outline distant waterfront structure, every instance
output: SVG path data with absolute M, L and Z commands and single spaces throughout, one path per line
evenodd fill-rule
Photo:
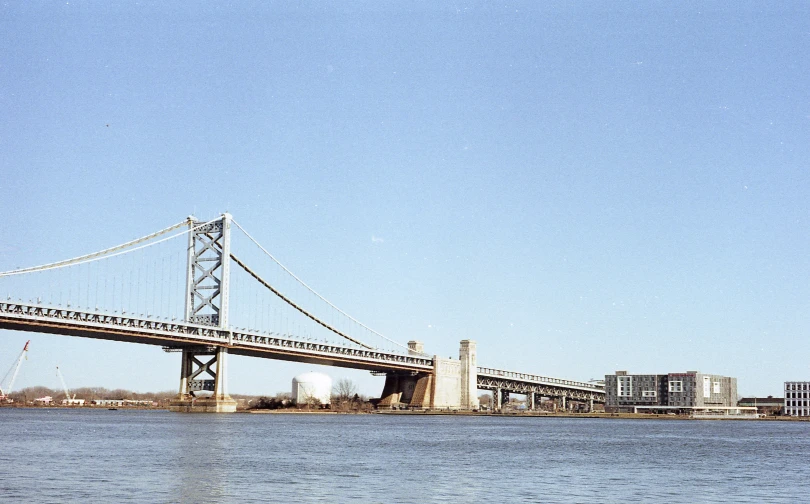
M 810 381 L 789 381 L 784 383 L 784 414 L 790 416 L 810 416 L 810 399 L 808 396 L 810 393 Z
M 689 371 L 681 373 L 631 375 L 624 371 L 618 371 L 613 375 L 605 375 L 605 412 L 630 413 L 650 412 L 665 413 L 691 413 L 711 411 L 730 411 L 737 408 L 737 385 L 736 378 L 702 373 L 698 371 Z
M 764 416 L 782 415 L 784 404 L 784 398 L 768 396 L 769 397 L 752 397 L 740 398 L 738 402 L 739 406 L 756 408 L 758 413 Z
M 329 405 L 331 401 L 332 383 L 332 378 L 322 373 L 308 372 L 295 376 L 292 381 L 292 400 L 299 404 L 303 404 L 315 402 L 320 405 Z
M 135 400 L 113 399 L 97 399 L 92 401 L 91 400 L 91 404 L 99 406 L 118 407 L 135 406 L 142 407 L 153 406 L 156 404 L 150 400 Z

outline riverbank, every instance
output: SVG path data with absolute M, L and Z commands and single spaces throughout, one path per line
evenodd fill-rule
M 280 409 L 276 410 L 246 410 L 237 412 L 256 414 L 294 414 L 317 415 L 348 415 L 357 414 L 364 415 L 413 416 L 452 416 L 536 418 L 541 417 L 583 419 L 587 418 L 610 419 L 661 420 L 729 420 L 810 422 L 810 417 L 771 416 L 758 418 L 726 416 L 711 418 L 693 418 L 687 415 L 648 414 L 644 413 L 608 413 L 600 412 L 590 413 L 538 412 L 484 412 L 452 410 L 384 410 L 362 411 L 303 410 L 287 409 Z
M 728 416 L 720 416 L 712 418 L 696 418 L 686 415 L 652 414 L 642 413 L 607 413 L 603 412 L 585 413 L 543 412 L 486 412 L 464 411 L 424 411 L 394 410 L 384 411 L 380 410 L 372 413 L 386 415 L 423 415 L 464 416 L 520 417 L 579 418 L 619 419 L 654 420 L 729 420 L 810 422 L 810 417 L 770 416 L 757 418 Z
M 360 411 L 339 411 L 326 409 L 320 410 L 303 410 L 287 408 L 274 410 L 264 409 L 239 409 L 235 413 L 260 414 L 298 415 L 377 415 L 400 416 L 454 416 L 535 418 L 540 417 L 582 419 L 588 418 L 609 419 L 654 420 L 732 420 L 767 421 L 810 422 L 810 417 L 770 416 L 757 418 L 726 416 L 720 416 L 712 418 L 693 418 L 687 415 L 652 414 L 642 413 L 607 413 L 603 412 L 585 413 L 509 411 L 505 412 L 448 410 L 382 410 Z M 65 406 L 53 405 L 48 406 L 16 405 L 5 404 L 0 407 L 14 409 L 51 410 L 113 410 L 166 411 L 165 407 L 128 406 L 112 407 L 98 405 L 72 406 Z

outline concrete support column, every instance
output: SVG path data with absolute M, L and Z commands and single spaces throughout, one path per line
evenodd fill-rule
M 410 408 L 421 409 L 426 409 L 430 407 L 432 399 L 431 395 L 433 387 L 433 375 L 425 373 L 417 376 L 417 378 L 413 394 L 410 403 Z
M 461 340 L 459 354 L 461 380 L 460 381 L 460 409 L 475 410 L 479 409 L 479 401 L 477 397 L 477 355 L 476 342 L 473 340 Z
M 216 354 L 216 366 L 215 389 L 214 397 L 219 400 L 231 399 L 227 392 L 226 382 L 227 372 L 227 348 L 218 346 Z
M 564 396 L 562 396 L 560 402 L 562 411 L 566 411 L 567 410 L 566 397 Z
M 535 401 L 535 393 L 533 392 L 527 393 L 526 408 L 531 411 L 535 410 L 536 406 Z
M 386 374 L 386 379 L 383 391 L 379 401 L 377 403 L 377 408 L 382 409 L 392 409 L 412 406 L 421 408 L 426 407 L 430 398 L 430 387 L 432 375 L 426 374 L 421 374 L 415 375 L 408 372 L 391 372 Z
M 502 392 L 500 388 L 493 389 L 493 411 L 501 411 L 502 407 Z
M 400 376 L 396 373 L 387 373 L 383 390 L 380 399 L 376 406 L 381 409 L 390 409 L 398 407 L 400 403 L 400 399 L 402 395 L 402 388 L 400 382 Z
M 178 398 L 189 397 L 189 381 L 191 373 L 191 363 L 188 349 L 182 349 L 181 366 L 181 371 L 179 395 Z

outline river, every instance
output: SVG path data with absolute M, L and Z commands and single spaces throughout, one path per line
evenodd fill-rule
M 43 503 L 126 503 L 367 502 L 371 503 L 586 502 L 807 502 L 810 498 L 810 422 L 646 420 L 529 417 L 273 414 L 176 414 L 163 411 L 126 410 L 2 408 L 0 414 L 0 502 Z

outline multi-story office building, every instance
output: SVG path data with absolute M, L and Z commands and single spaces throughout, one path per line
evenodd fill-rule
M 697 410 L 722 409 L 735 408 L 737 404 L 737 389 L 736 378 L 701 373 L 697 371 L 689 371 L 682 373 L 631 375 L 624 371 L 618 371 L 613 375 L 605 375 L 605 412 L 689 412 Z
M 810 416 L 810 382 L 806 381 L 792 381 L 784 383 L 784 414 L 791 416 Z

